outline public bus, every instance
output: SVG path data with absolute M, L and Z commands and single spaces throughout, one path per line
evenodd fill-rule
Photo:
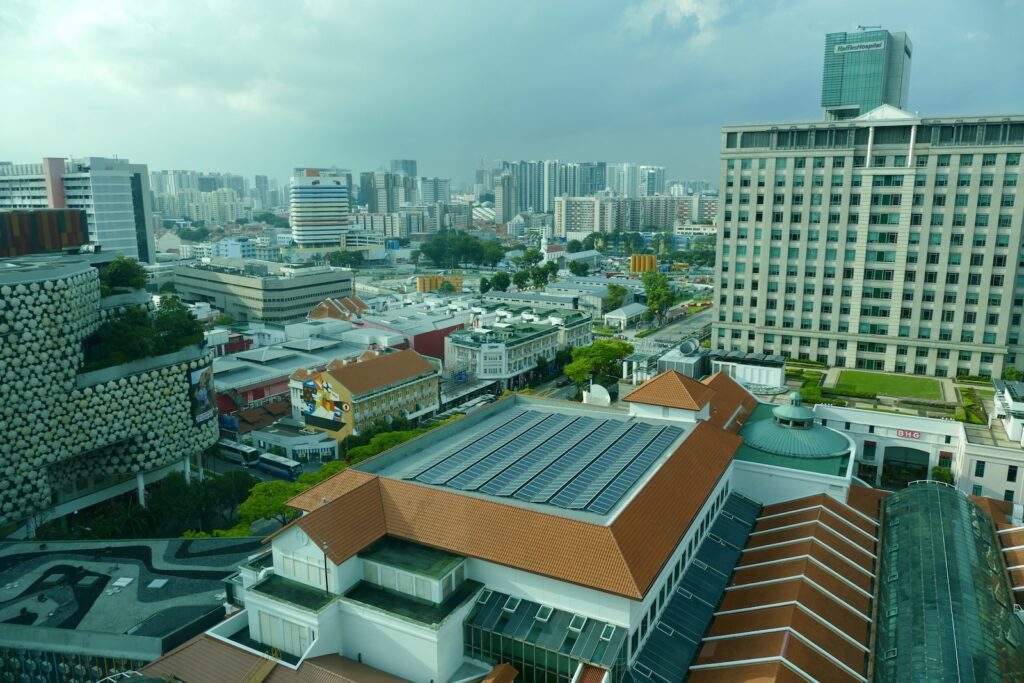
M 303 464 L 285 457 L 269 453 L 262 453 L 259 457 L 256 467 L 260 470 L 268 474 L 293 481 L 297 479 L 303 472 Z
M 217 446 L 219 455 L 225 460 L 248 467 L 256 465 L 260 455 L 260 451 L 256 448 L 225 439 L 219 439 Z

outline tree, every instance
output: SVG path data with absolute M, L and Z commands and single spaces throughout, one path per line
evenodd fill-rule
M 546 268 L 538 266 L 533 266 L 529 272 L 530 278 L 536 288 L 540 288 L 546 285 L 549 279 L 549 274 Z
M 566 248 L 568 253 L 576 253 L 580 252 L 584 250 L 583 244 L 580 240 L 572 239 L 567 242 L 567 246 Z
M 452 295 L 456 293 L 456 289 L 454 285 L 448 280 L 443 280 L 438 287 L 438 293 L 444 295 Z
M 160 304 L 153 320 L 153 327 L 156 332 L 160 353 L 166 353 L 178 350 L 190 344 L 198 344 L 203 338 L 203 328 L 192 313 L 176 296 L 166 295 L 161 298 Z
M 334 251 L 327 254 L 327 261 L 329 265 L 336 267 L 344 267 L 353 268 L 358 266 L 362 263 L 363 257 L 362 252 L 354 251 Z
M 943 482 L 949 484 L 954 484 L 954 478 L 950 468 L 938 466 L 934 466 L 931 471 L 932 479 L 936 481 Z
M 302 491 L 302 487 L 292 482 L 276 480 L 256 484 L 252 489 L 248 497 L 239 507 L 239 515 L 242 521 L 250 524 L 261 519 L 275 519 L 283 525 L 298 515 L 296 511 L 286 506 L 285 502 Z
M 166 282 L 160 286 L 159 291 L 160 294 L 172 293 L 170 294 L 176 293 L 176 285 L 172 282 Z
M 529 284 L 531 277 L 530 272 L 526 270 L 520 270 L 513 275 L 512 280 L 518 289 L 523 289 Z
M 549 281 L 553 280 L 557 276 L 559 269 L 558 263 L 554 261 L 548 261 L 543 267 L 548 273 Z
M 536 360 L 535 372 L 538 378 L 543 378 L 548 374 L 550 365 L 549 361 L 543 356 L 538 356 Z
M 147 278 L 144 268 L 133 258 L 122 256 L 118 256 L 101 271 L 101 282 L 111 288 L 121 288 L 142 289 L 146 287 Z
M 586 276 L 589 272 L 589 266 L 583 261 L 570 261 L 568 265 L 568 269 L 571 274 L 575 276 Z
M 479 283 L 479 293 L 484 294 L 491 290 L 492 286 L 491 282 L 485 277 L 481 277 Z
M 539 249 L 531 247 L 531 248 L 526 249 L 522 257 L 525 264 L 532 266 L 539 264 L 544 258 Z
M 507 273 L 503 271 L 499 271 L 491 278 L 491 286 L 493 290 L 503 292 L 507 291 L 511 283 L 511 279 Z
M 420 259 L 421 253 L 419 250 L 412 250 L 409 256 L 409 260 L 412 264 L 416 265 Z
M 602 310 L 605 312 L 612 311 L 622 307 L 625 301 L 628 291 L 624 286 L 610 283 L 607 287 L 607 293 L 602 302 Z
M 659 322 L 665 312 L 674 300 L 674 296 L 669 286 L 667 275 L 658 271 L 647 271 L 642 277 L 648 308 L 653 311 Z
M 218 476 L 207 478 L 198 486 L 205 489 L 217 510 L 229 523 L 237 523 L 238 513 L 238 506 L 246 500 L 255 486 L 261 482 L 258 478 L 247 472 L 240 470 L 231 470 Z M 194 488 L 198 484 L 193 484 Z
M 222 312 L 207 326 L 212 327 L 221 327 L 234 325 L 237 321 L 231 316 Z
M 186 241 L 199 242 L 206 241 L 210 236 L 210 231 L 199 223 L 201 222 L 196 222 L 192 228 L 178 228 L 177 233 L 179 238 Z M 285 221 L 285 227 L 287 227 L 287 221 Z
M 493 240 L 489 240 L 483 243 L 482 264 L 492 267 L 496 266 L 504 257 L 505 251 L 497 241 Z
M 1002 374 L 1002 379 L 1009 381 L 1019 381 L 1024 375 L 1021 370 L 1014 367 L 1005 367 Z
M 148 312 L 140 306 L 128 306 L 122 318 L 103 323 L 86 342 L 85 357 L 88 368 L 92 369 L 124 363 L 158 354 L 160 343 L 150 321 Z
M 578 385 L 582 385 L 589 379 L 606 372 L 611 364 L 633 352 L 633 345 L 623 341 L 610 339 L 600 339 L 589 346 L 575 348 L 572 353 L 573 361 L 565 366 L 564 373 Z
M 271 212 L 264 212 L 253 216 L 253 222 L 261 222 L 275 227 L 288 228 L 289 224 L 288 220 Z

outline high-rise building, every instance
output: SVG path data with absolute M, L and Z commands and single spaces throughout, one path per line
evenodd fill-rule
M 629 162 L 610 164 L 608 167 L 608 188 L 615 193 L 625 197 L 636 197 L 640 196 L 640 168 L 637 164 Z
M 826 119 L 837 120 L 853 118 L 886 104 L 902 109 L 908 108 L 908 100 L 911 60 L 913 47 L 905 32 L 891 33 L 885 30 L 865 30 L 852 33 L 845 32 L 826 34 L 821 104 L 825 111 Z
M 269 208 L 268 197 L 268 190 L 269 188 L 268 177 L 264 175 L 256 175 L 254 184 L 255 190 L 255 197 L 259 202 L 261 210 Z
M 580 190 L 579 194 L 583 196 L 590 196 L 607 189 L 607 164 L 604 162 L 585 162 L 580 165 Z
M 362 206 L 367 206 L 370 213 L 377 212 L 376 201 L 376 194 L 374 188 L 374 172 L 360 172 L 360 181 L 358 197 L 358 204 Z
M 503 173 L 495 182 L 494 190 L 495 194 L 495 222 L 501 224 L 506 223 L 519 212 L 517 204 L 518 192 L 516 177 L 509 173 Z
M 418 177 L 417 164 L 417 160 L 403 159 L 395 159 L 390 161 L 390 168 L 391 172 L 396 174 L 403 173 L 408 176 L 414 178 Z
M 70 208 L 86 211 L 90 242 L 101 245 L 105 251 L 113 251 L 146 262 L 155 260 L 155 250 L 149 174 L 146 164 L 133 164 L 126 160 L 90 157 L 78 159 L 47 158 L 40 164 L 20 164 L 0 163 L 0 209 Z
M 290 197 L 290 219 L 293 239 L 299 247 L 338 246 L 343 233 L 349 224 L 350 210 L 348 188 L 340 170 L 336 168 L 296 168 L 291 180 Z
M 385 213 L 393 213 L 401 206 L 399 182 L 400 177 L 393 173 L 384 171 L 378 171 L 373 174 L 374 182 L 373 190 L 375 197 L 372 207 L 374 212 Z
M 1017 201 L 1024 136 L 1024 116 L 922 118 L 886 105 L 834 128 L 819 123 L 724 127 L 721 169 L 723 196 L 716 263 L 719 306 L 712 344 L 718 348 L 805 358 L 835 366 L 943 376 L 976 375 L 999 377 L 1006 366 L 1024 367 L 1020 320 L 1024 312 L 1024 270 L 1017 255 L 1024 244 L 1024 201 Z
M 449 202 L 451 198 L 450 187 L 450 179 L 434 177 L 430 178 L 424 177 L 419 179 L 419 199 L 422 204 L 432 204 L 436 202 Z
M 639 168 L 639 196 L 648 197 L 665 193 L 665 171 L 664 167 L 658 166 L 648 166 L 646 165 Z

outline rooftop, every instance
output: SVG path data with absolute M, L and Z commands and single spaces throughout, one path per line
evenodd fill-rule
M 483 584 L 470 580 L 466 580 L 456 588 L 444 602 L 435 604 L 383 589 L 373 584 L 363 581 L 359 582 L 344 595 L 346 599 L 419 623 L 434 627 L 441 625 L 454 611 L 464 604 L 482 588 Z
M 383 564 L 435 579 L 443 578 L 465 559 L 461 556 L 389 536 L 386 536 L 358 554 L 360 558 Z
M 813 423 L 814 412 L 805 409 L 810 426 L 804 427 L 793 427 L 780 424 L 776 411 L 782 411 L 783 419 L 790 419 L 787 410 L 793 407 L 763 403 L 757 405 L 744 428 L 740 431 L 745 443 L 737 450 L 736 459 L 745 461 L 835 476 L 844 476 L 849 466 L 852 448 L 846 437 L 826 427 Z
M 414 350 L 407 349 L 375 356 L 326 371 L 356 396 L 372 392 L 421 377 L 436 374 L 437 368 Z
M 714 392 L 705 385 L 674 370 L 660 374 L 643 383 L 629 394 L 622 399 L 627 402 L 648 404 L 693 411 L 698 411 L 707 404 Z
M 659 425 L 600 414 L 589 415 L 577 410 L 546 410 L 539 407 L 500 411 L 476 425 L 468 426 L 443 444 L 415 454 L 379 471 L 383 475 L 450 489 L 573 511 L 583 511 L 603 516 L 611 513 L 652 467 L 661 462 L 682 442 L 686 432 L 681 427 L 667 423 Z
M 614 317 L 630 317 L 642 314 L 648 311 L 648 306 L 638 303 L 630 303 L 605 314 L 605 317 L 613 316 Z
M 74 631 L 78 634 L 99 633 L 165 637 L 214 612 L 223 613 L 224 581 L 250 556 L 258 552 L 262 544 L 255 538 L 222 539 L 65 542 L 17 542 L 0 544 L 0 623 L 5 630 L 18 627 L 29 633 L 34 626 Z
M 249 590 L 313 611 L 318 611 L 336 598 L 335 594 L 327 592 L 276 574 L 271 574 L 262 581 L 250 587 Z

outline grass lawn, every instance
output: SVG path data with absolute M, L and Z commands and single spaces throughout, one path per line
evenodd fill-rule
M 924 378 L 890 374 L 872 373 L 853 371 L 842 371 L 836 389 L 840 391 L 844 390 L 872 392 L 896 397 L 915 398 L 934 400 L 942 400 L 942 395 L 939 383 L 935 380 Z

